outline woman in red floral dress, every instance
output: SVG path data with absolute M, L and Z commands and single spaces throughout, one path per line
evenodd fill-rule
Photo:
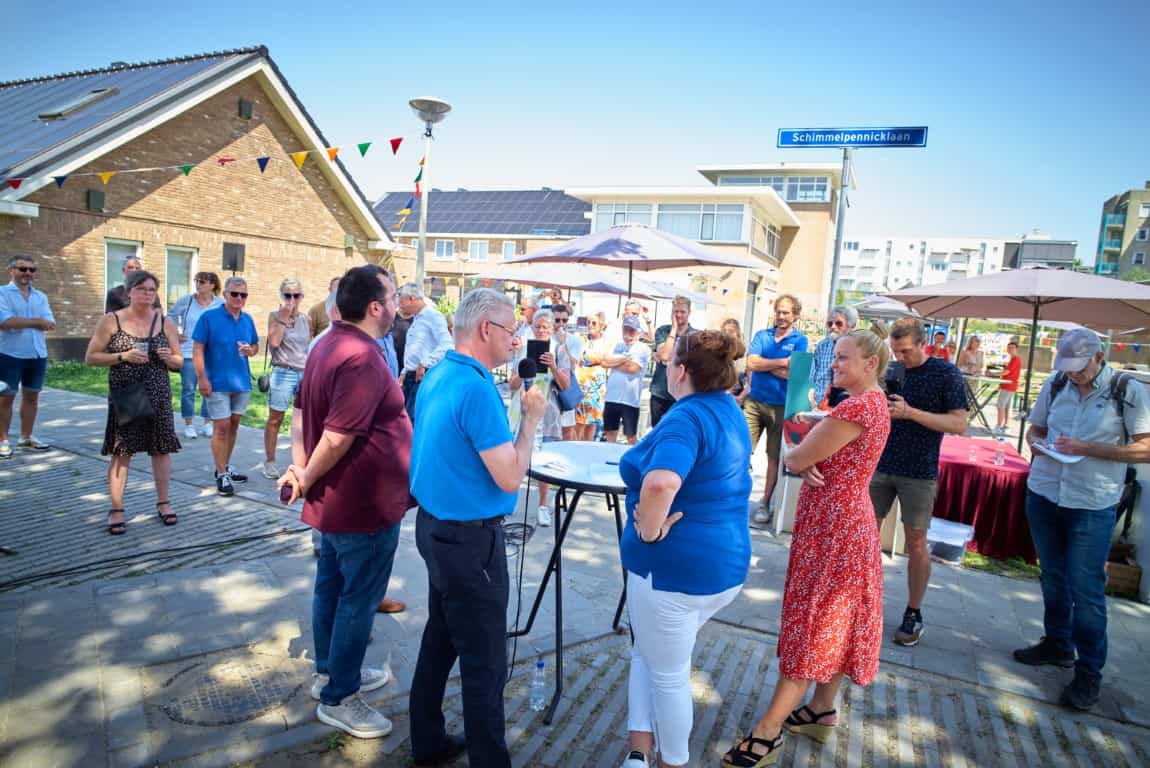
M 890 356 L 884 341 L 869 331 L 857 330 L 845 335 L 836 343 L 832 383 L 850 394 L 787 455 L 787 469 L 803 475 L 804 483 L 799 496 L 784 595 L 778 649 L 780 677 L 768 709 L 749 735 L 724 755 L 723 765 L 729 768 L 761 768 L 775 763 L 781 751 L 783 728 L 826 741 L 836 721 L 835 701 L 844 673 L 857 685 L 868 685 L 877 673 L 882 635 L 882 571 L 880 539 L 868 491 L 869 483 L 891 430 L 886 398 L 878 384 Z M 817 685 L 808 705 L 801 705 L 812 681 Z

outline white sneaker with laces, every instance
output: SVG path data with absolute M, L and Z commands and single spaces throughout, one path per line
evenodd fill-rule
M 197 439 L 198 434 L 195 428 L 192 424 L 186 424 L 183 433 L 186 439 Z
M 277 480 L 282 474 L 278 467 L 272 462 L 265 462 L 262 471 L 263 476 L 268 479 Z
M 390 720 L 370 705 L 358 693 L 344 699 L 340 705 L 330 706 L 321 703 L 317 705 L 316 713 L 319 721 L 344 731 L 355 737 L 364 739 L 381 738 L 391 733 L 393 726 Z
M 9 440 L 0 440 L 0 459 L 10 459 L 13 455 L 13 450 Z
M 539 505 L 537 512 L 537 522 L 540 527 L 550 527 L 552 524 L 552 517 L 550 509 L 545 505 Z
M 40 451 L 45 451 L 51 449 L 51 444 L 41 440 L 32 434 L 31 436 L 23 437 L 18 441 L 18 446 L 31 450 Z
M 391 681 L 390 669 L 386 667 L 380 668 L 362 667 L 361 672 L 361 681 L 359 693 L 371 692 L 384 686 Z M 320 700 L 322 690 L 330 680 L 329 675 L 325 674 L 314 673 L 312 685 L 310 691 L 311 697 L 315 700 Z
M 213 425 L 211 421 L 206 421 L 201 425 L 200 432 L 203 436 L 208 438 L 212 437 L 213 431 Z
M 622 764 L 621 768 L 649 768 L 649 765 L 643 752 L 635 750 L 631 750 L 625 759 Z

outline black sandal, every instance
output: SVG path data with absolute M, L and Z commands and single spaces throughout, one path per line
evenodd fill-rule
M 126 533 L 126 525 L 124 521 L 112 523 L 109 518 L 114 514 L 118 513 L 123 514 L 125 510 L 121 509 L 111 509 L 108 513 L 108 517 L 109 519 L 107 523 L 108 533 L 111 535 L 122 535 Z
M 725 753 L 722 759 L 722 765 L 726 768 L 762 768 L 773 765 L 777 762 L 783 745 L 783 734 L 781 733 L 773 739 L 763 739 L 749 735 Z M 766 753 L 760 753 L 753 751 L 756 744 L 767 748 Z
M 783 726 L 791 733 L 806 735 L 811 737 L 822 743 L 828 740 L 835 726 L 822 724 L 817 722 L 825 717 L 837 714 L 837 710 L 833 709 L 822 713 L 816 713 L 806 704 L 791 712 Z
M 158 501 L 156 505 L 158 515 L 165 526 L 172 526 L 177 524 L 178 520 L 177 513 L 171 512 L 165 514 L 158 511 L 161 507 L 166 505 L 170 507 L 170 501 Z

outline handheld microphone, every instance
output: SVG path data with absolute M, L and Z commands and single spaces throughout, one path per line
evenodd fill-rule
M 518 363 L 517 374 L 523 381 L 523 387 L 524 391 L 528 391 L 533 385 L 537 373 L 537 365 L 535 360 L 531 358 L 525 358 Z

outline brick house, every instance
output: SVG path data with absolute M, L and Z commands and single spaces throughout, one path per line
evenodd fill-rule
M 32 254 L 41 267 L 36 286 L 48 294 L 59 328 L 48 337 L 52 357 L 79 358 L 103 310 L 105 291 L 120 282 L 123 259 L 135 254 L 161 281 L 161 296 L 168 306 L 190 289 L 195 271 L 215 271 L 224 279 L 224 252 L 243 251 L 243 263 L 234 271 L 249 281 L 248 308 L 263 335 L 266 315 L 278 305 L 278 284 L 287 276 L 303 281 L 307 307 L 324 295 L 329 278 L 363 262 L 389 263 L 395 245 L 341 162 L 328 157 L 326 141 L 263 47 L 136 64 L 117 63 L 105 68 L 0 84 L 0 250 L 2 260 L 15 253 Z M 300 170 L 289 154 L 311 151 Z M 94 173 L 121 171 L 106 182 Z M 270 158 L 261 170 L 257 158 Z

